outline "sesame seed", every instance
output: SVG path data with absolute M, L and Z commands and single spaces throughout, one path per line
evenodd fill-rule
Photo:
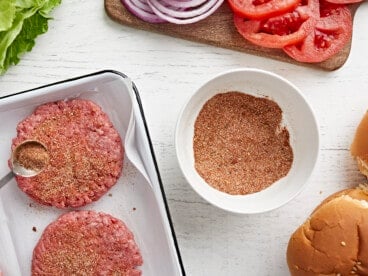
M 344 241 L 343 241 L 341 241 L 341 246 L 344 246 L 345 248 L 346 244 Z

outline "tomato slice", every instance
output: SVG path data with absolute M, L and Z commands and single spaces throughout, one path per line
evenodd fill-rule
M 276 16 L 295 9 L 297 7 L 301 0 L 227 0 L 234 13 L 240 16 L 252 19 L 261 19 Z
M 283 48 L 286 54 L 298 61 L 311 63 L 324 61 L 337 53 L 350 41 L 352 33 L 352 18 L 350 10 L 344 5 L 337 5 L 324 2 L 320 2 L 320 16 L 317 20 L 315 28 L 303 41 L 297 44 L 287 46 Z
M 326 0 L 327 2 L 335 4 L 350 4 L 362 2 L 364 0 Z
M 271 48 L 282 48 L 288 45 L 299 43 L 313 30 L 316 24 L 316 20 L 314 14 L 319 11 L 319 0 L 309 0 L 308 1 L 304 1 L 293 11 L 282 15 L 261 20 L 249 20 L 234 14 L 234 23 L 239 33 L 247 40 L 259 46 Z

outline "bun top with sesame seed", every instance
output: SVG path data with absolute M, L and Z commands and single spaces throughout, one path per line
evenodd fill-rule
M 349 189 L 338 192 L 325 199 L 313 212 L 309 218 L 293 233 L 289 241 L 287 252 L 287 260 L 291 276 L 333 275 L 368 275 L 368 192 L 366 186 L 361 186 L 355 189 Z

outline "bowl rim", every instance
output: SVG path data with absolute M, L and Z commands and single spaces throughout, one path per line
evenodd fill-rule
M 186 181 L 197 194 L 206 201 L 214 206 L 226 211 L 237 214 L 258 214 L 272 211 L 285 205 L 299 195 L 306 187 L 306 185 L 317 164 L 320 151 L 320 138 L 319 127 L 314 110 L 313 109 L 300 89 L 287 79 L 275 73 L 262 69 L 247 67 L 242 68 L 238 68 L 226 70 L 215 75 L 209 78 L 200 85 L 189 98 L 182 107 L 178 117 L 175 129 L 175 151 L 177 160 L 181 171 Z M 310 113 L 310 118 L 311 122 L 314 127 L 313 131 L 315 132 L 315 153 L 312 160 L 310 170 L 300 186 L 291 196 L 280 202 L 276 205 L 271 207 L 249 211 L 244 211 L 239 209 L 221 205 L 222 203 L 207 197 L 205 193 L 201 193 L 192 182 L 184 166 L 184 161 L 180 159 L 178 137 L 179 137 L 180 125 L 184 114 L 188 106 L 202 89 L 211 82 L 221 77 L 239 72 L 242 73 L 255 73 L 268 76 L 269 77 L 274 78 L 281 82 L 283 82 L 291 88 L 300 98 L 302 103 L 303 103 Z M 221 193 L 236 197 L 243 197 L 248 195 L 231 195 L 216 189 L 212 187 L 212 188 Z M 222 92 L 219 92 L 213 95 L 215 95 Z

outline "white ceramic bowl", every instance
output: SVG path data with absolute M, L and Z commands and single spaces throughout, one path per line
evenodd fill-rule
M 259 213 L 275 209 L 287 203 L 299 193 L 307 181 L 316 163 L 319 149 L 319 138 L 317 122 L 312 110 L 298 88 L 285 79 L 275 74 L 266 71 L 255 69 L 237 69 L 225 72 L 209 80 L 196 91 L 184 108 L 180 116 L 177 124 L 175 141 L 177 157 L 182 171 L 187 181 L 199 195 L 212 204 L 228 211 L 245 214 Z M 283 121 L 290 133 L 290 142 L 293 150 L 294 158 L 291 169 L 287 175 L 260 192 L 246 195 L 231 195 L 215 189 L 206 183 L 195 170 L 194 163 L 193 141 L 195 121 L 204 103 L 216 94 L 230 91 L 237 91 L 260 97 L 268 97 L 278 103 L 283 112 Z

